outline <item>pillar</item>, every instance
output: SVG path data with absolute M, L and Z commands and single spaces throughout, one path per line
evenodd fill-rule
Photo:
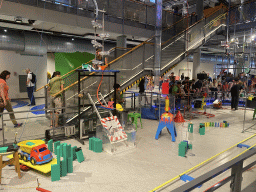
M 193 74 L 192 78 L 195 79 L 197 79 L 197 75 L 200 71 L 201 73 L 200 69 L 200 65 L 201 51 L 199 47 L 198 50 L 197 48 L 193 54 Z
M 196 8 L 197 20 L 201 20 L 204 16 L 203 13 L 204 7 L 203 2 L 205 1 L 201 0 L 197 0 L 196 3 Z
M 127 37 L 124 35 L 120 35 L 122 36 L 118 36 L 117 39 L 116 46 L 119 47 L 125 47 L 126 49 L 127 45 Z
M 116 47 L 122 47 L 126 48 L 127 46 L 127 37 L 124 35 L 120 35 L 122 36 L 118 36 L 117 39 L 116 43 Z M 123 49 L 116 49 L 116 58 L 124 54 L 127 50 Z
M 155 34 L 155 46 L 154 63 L 154 81 L 155 85 L 158 85 L 159 83 L 159 79 L 161 67 L 161 45 L 162 27 L 162 0 L 155 0 L 156 6 L 156 17 Z

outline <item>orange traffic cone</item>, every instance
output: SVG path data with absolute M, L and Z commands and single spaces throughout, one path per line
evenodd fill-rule
M 185 122 L 185 121 L 181 113 L 180 112 L 179 110 L 174 119 L 174 122 L 180 123 Z

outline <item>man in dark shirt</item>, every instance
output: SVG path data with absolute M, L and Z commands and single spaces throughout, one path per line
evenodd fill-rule
M 236 80 L 235 84 L 232 86 L 231 91 L 231 98 L 232 96 L 231 101 L 231 110 L 238 110 L 239 96 L 241 88 L 240 83 L 239 85 L 239 80 Z

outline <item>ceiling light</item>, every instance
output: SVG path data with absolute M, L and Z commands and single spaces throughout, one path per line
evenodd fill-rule
M 7 29 L 4 29 L 4 32 L 7 32 Z
M 72 41 L 74 41 L 74 38 L 72 38 Z

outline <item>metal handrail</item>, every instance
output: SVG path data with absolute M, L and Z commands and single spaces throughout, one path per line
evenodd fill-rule
M 180 178 L 181 176 L 189 173 L 193 170 L 201 166 L 222 154 L 231 149 L 237 147 L 237 145 L 242 143 L 256 136 L 256 134 L 253 135 L 243 140 L 236 144 L 221 152 L 206 160 L 193 167 L 182 173 L 173 178 L 159 186 L 150 191 L 151 192 L 155 192 L 155 191 L 160 189 L 161 188 L 174 181 Z
M 174 190 L 171 191 L 173 192 L 188 191 L 192 190 L 215 177 L 237 165 L 237 166 L 241 166 L 241 172 L 236 174 L 240 174 L 245 171 L 249 168 L 256 164 L 255 163 L 255 162 L 252 163 L 248 166 L 246 166 L 246 169 L 243 169 L 242 164 L 243 166 L 242 162 L 247 159 L 256 154 L 256 149 L 254 148 L 256 145 L 256 143 L 249 148 L 244 151 L 234 158 L 228 162 L 210 171 L 191 181 L 179 187 Z M 236 176 L 232 175 L 231 176 L 221 181 L 229 180 L 228 181 L 235 177 Z M 236 185 L 241 185 L 242 179 L 240 181 L 236 181 L 236 182 L 232 184 Z M 218 188 L 222 186 L 224 183 L 221 186 L 219 182 L 219 184 Z M 234 190 L 237 191 L 239 190 Z

